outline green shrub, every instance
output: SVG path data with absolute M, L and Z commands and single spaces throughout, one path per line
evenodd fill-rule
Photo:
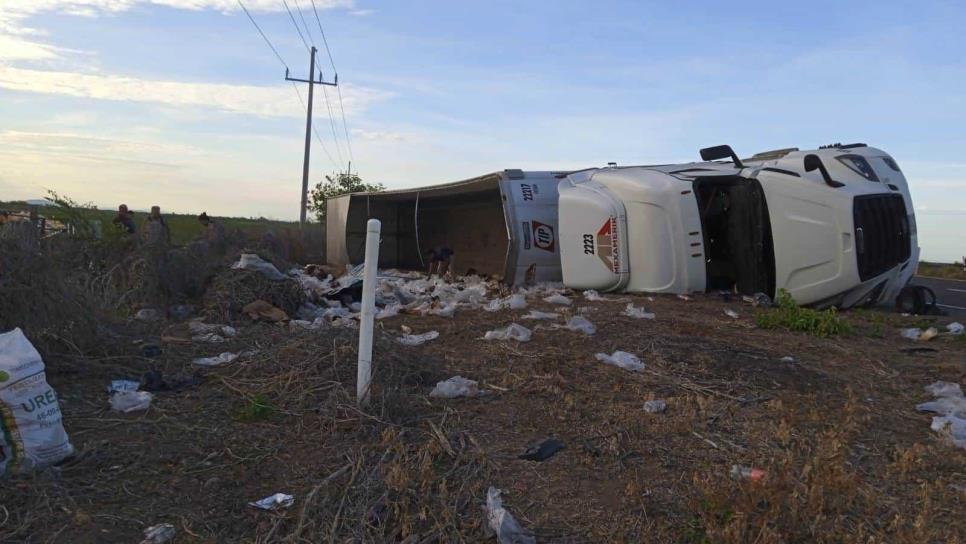
M 821 337 L 828 337 L 843 334 L 850 332 L 850 326 L 837 313 L 834 307 L 821 311 L 800 307 L 786 290 L 780 289 L 775 301 L 776 307 L 759 313 L 756 317 L 757 327 L 764 329 L 783 328 L 789 330 L 803 332 Z
M 253 422 L 265 420 L 271 417 L 274 413 L 275 409 L 269 402 L 265 396 L 258 394 L 249 400 L 248 404 L 239 411 L 238 420 L 245 422 Z

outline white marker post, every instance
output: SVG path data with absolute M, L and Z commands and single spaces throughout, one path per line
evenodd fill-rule
M 372 345 L 375 311 L 375 290 L 376 286 L 381 226 L 380 220 L 370 218 L 367 223 L 367 228 L 362 295 L 358 352 L 357 387 L 357 401 L 360 406 L 368 405 L 371 381 Z

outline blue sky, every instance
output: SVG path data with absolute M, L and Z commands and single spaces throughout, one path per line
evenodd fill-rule
M 912 185 L 924 258 L 950 261 L 966 254 L 966 70 L 963 2 L 919 2 L 914 6 L 876 2 L 746 3 L 606 1 L 417 1 L 315 0 L 340 75 L 354 167 L 365 179 L 400 188 L 456 180 L 503 168 L 564 169 L 618 162 L 624 164 L 693 160 L 701 147 L 727 142 L 743 155 L 774 148 L 860 141 L 885 149 L 899 161 Z M 172 211 L 296 218 L 305 116 L 282 67 L 233 0 L 0 0 L 0 198 L 37 198 L 48 188 L 107 207 L 123 201 L 139 209 L 155 204 Z M 296 75 L 305 76 L 308 57 L 281 0 L 243 0 Z M 337 141 L 319 94 L 314 124 L 329 153 L 313 142 L 312 179 L 342 167 L 349 157 L 335 93 L 330 89 Z M 302 8 L 314 40 L 321 45 L 310 0 L 287 0 L 291 9 Z M 324 54 L 319 60 L 329 78 L 332 74 Z

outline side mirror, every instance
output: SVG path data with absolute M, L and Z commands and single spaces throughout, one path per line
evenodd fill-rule
M 703 161 L 708 161 L 726 159 L 730 158 L 737 168 L 743 168 L 743 164 L 729 145 L 721 145 L 713 147 L 700 149 L 700 155 Z
M 844 186 L 843 183 L 832 180 L 831 177 L 819 156 L 814 154 L 809 154 L 804 157 L 804 168 L 806 172 L 811 172 L 817 169 L 820 171 L 825 182 L 829 187 L 838 188 Z

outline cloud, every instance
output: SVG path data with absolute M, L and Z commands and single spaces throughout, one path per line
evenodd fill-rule
M 0 0 L 0 59 L 5 61 L 20 60 L 48 60 L 59 57 L 59 48 L 39 41 L 35 38 L 46 35 L 44 31 L 24 25 L 25 21 L 34 16 L 46 13 L 91 17 L 121 13 L 139 6 L 156 6 L 195 11 L 208 10 L 230 13 L 241 11 L 238 0 Z M 244 4 L 250 12 L 270 13 L 284 11 L 284 5 L 276 0 L 245 0 Z M 355 10 L 355 0 L 314 0 L 314 5 L 318 10 L 337 9 L 347 9 L 354 13 L 367 10 Z
M 413 136 L 411 134 L 392 131 L 385 131 L 357 129 L 353 129 L 351 133 L 365 140 L 376 141 L 401 142 L 412 140 Z
M 218 109 L 226 112 L 248 114 L 266 117 L 296 117 L 304 115 L 304 111 L 290 88 L 285 85 L 271 86 L 240 85 L 151 80 L 120 76 L 26 69 L 0 65 L 0 88 L 16 91 L 63 95 L 95 99 L 154 103 L 175 106 L 200 106 Z M 346 114 L 350 116 L 365 110 L 369 104 L 387 98 L 390 94 L 372 89 L 343 84 L 343 95 Z
M 358 9 L 356 10 L 349 11 L 349 15 L 361 17 L 370 15 L 376 12 L 372 9 Z

